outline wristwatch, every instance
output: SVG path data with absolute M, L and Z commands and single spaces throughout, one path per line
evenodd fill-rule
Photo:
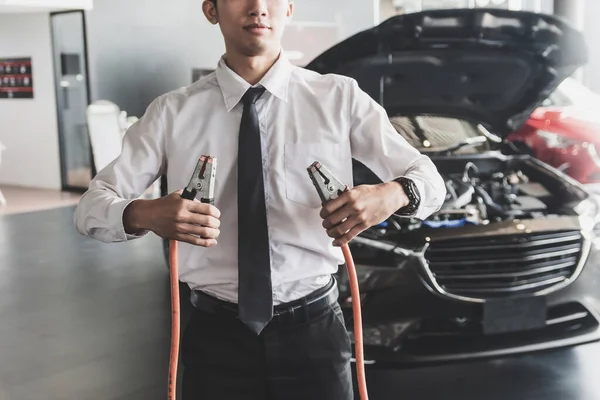
M 410 203 L 398 210 L 395 214 L 402 216 L 411 216 L 415 214 L 419 208 L 421 200 L 420 194 L 418 189 L 414 181 L 408 178 L 404 177 L 400 177 L 393 180 L 401 185 Z

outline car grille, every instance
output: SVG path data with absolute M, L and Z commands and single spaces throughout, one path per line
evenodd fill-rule
M 559 232 L 472 238 L 433 241 L 426 253 L 430 271 L 437 284 L 448 293 L 473 298 L 503 297 L 536 292 L 564 282 L 575 274 L 581 254 L 583 239 L 580 231 L 563 231 Z

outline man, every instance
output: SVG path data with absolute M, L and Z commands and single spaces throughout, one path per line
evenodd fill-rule
M 80 232 L 106 242 L 130 241 L 151 231 L 163 238 L 180 240 L 180 279 L 191 286 L 195 311 L 185 330 L 182 345 L 184 399 L 224 399 L 347 400 L 352 398 L 350 357 L 352 348 L 337 298 L 336 286 L 332 276 L 343 261 L 339 247 L 396 212 L 423 218 L 440 208 L 445 195 L 444 183 L 431 161 L 412 147 L 393 129 L 384 110 L 359 88 L 354 80 L 340 76 L 322 76 L 290 64 L 281 50 L 281 38 L 294 6 L 287 0 L 205 0 L 202 9 L 210 23 L 219 25 L 227 48 L 215 72 L 188 87 L 161 96 L 152 103 L 141 120 L 127 131 L 121 155 L 95 177 L 76 210 L 76 226 Z M 352 184 L 352 157 L 364 163 L 383 180 L 383 184 L 358 186 L 323 207 L 305 169 L 314 161 L 321 161 L 343 182 Z M 188 182 L 199 156 L 205 154 L 218 158 L 214 206 L 182 199 L 179 195 Z M 172 193 L 160 199 L 142 200 L 137 198 L 151 183 L 165 173 Z

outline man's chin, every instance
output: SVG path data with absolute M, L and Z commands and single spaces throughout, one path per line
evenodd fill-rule
M 254 57 L 263 56 L 272 53 L 274 49 L 269 45 L 263 41 L 259 42 L 261 43 L 256 43 L 245 46 L 242 50 L 243 54 L 248 57 Z

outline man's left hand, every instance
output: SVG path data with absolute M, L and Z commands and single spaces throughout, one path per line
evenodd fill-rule
M 332 245 L 341 247 L 349 242 L 365 230 L 384 221 L 397 210 L 408 204 L 408 199 L 400 184 L 394 181 L 375 185 L 360 185 L 344 193 L 339 197 L 329 202 L 323 206 L 320 216 L 324 219 L 323 226 L 327 231 L 328 236 L 335 239 Z

